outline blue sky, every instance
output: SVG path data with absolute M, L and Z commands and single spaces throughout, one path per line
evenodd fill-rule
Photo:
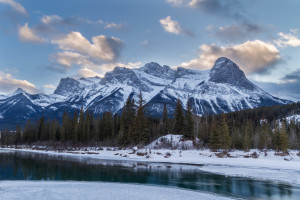
M 145 63 L 153 61 L 173 67 L 182 66 L 187 68 L 203 70 L 211 68 L 217 57 L 225 56 L 235 61 L 252 81 L 277 83 L 287 87 L 294 87 L 299 86 L 300 74 L 300 48 L 299 15 L 300 1 L 294 0 L 226 0 L 130 0 L 101 0 L 0 0 L 0 93 L 8 93 L 20 86 L 30 92 L 42 92 L 51 93 L 62 77 L 102 76 L 116 66 L 122 66 L 131 68 L 143 66 Z

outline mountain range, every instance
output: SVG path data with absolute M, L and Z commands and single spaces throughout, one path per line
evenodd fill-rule
M 106 73 L 103 78 L 97 77 L 75 79 L 70 77 L 61 79 L 59 84 L 53 94 L 48 95 L 43 93 L 35 94 L 30 94 L 22 89 L 18 89 L 14 92 L 10 94 L 0 96 L 0 126 L 14 127 L 17 124 L 23 124 L 29 119 L 37 119 L 42 116 L 60 119 L 65 111 L 72 113 L 81 109 L 88 110 L 96 115 L 100 115 L 106 111 L 110 111 L 114 113 L 120 113 L 128 97 L 136 99 L 140 91 L 141 91 L 147 104 L 147 110 L 150 115 L 157 117 L 161 117 L 164 104 L 167 104 L 168 114 L 172 116 L 175 109 L 176 100 L 179 99 L 185 108 L 187 101 L 190 101 L 194 114 L 199 116 L 229 112 L 257 107 L 291 103 L 293 101 L 278 98 L 268 93 L 248 80 L 243 71 L 233 62 L 229 58 L 221 57 L 216 60 L 213 67 L 209 70 L 202 71 L 183 68 L 179 66 L 176 70 L 164 65 L 162 66 L 154 62 L 147 63 L 141 68 L 130 69 L 123 67 L 116 67 L 111 71 Z

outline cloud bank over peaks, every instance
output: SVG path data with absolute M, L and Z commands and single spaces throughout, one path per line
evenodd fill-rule
M 33 84 L 26 80 L 21 80 L 14 77 L 11 74 L 0 71 L 0 91 L 6 93 L 12 92 L 18 88 L 21 88 L 29 92 L 30 93 L 36 93 L 37 91 L 37 87 Z
M 218 57 L 227 57 L 237 63 L 240 67 L 246 74 L 263 73 L 267 72 L 274 64 L 279 63 L 281 59 L 279 51 L 273 44 L 258 40 L 253 41 L 247 41 L 243 43 L 235 45 L 229 46 L 218 46 L 214 44 L 209 44 L 211 45 L 204 44 L 199 47 L 198 56 L 190 61 L 182 63 L 180 66 L 195 69 L 200 69 L 205 70 L 211 68 Z

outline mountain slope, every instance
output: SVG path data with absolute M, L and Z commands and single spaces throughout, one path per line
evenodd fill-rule
M 137 99 L 137 95 L 141 91 L 147 103 L 148 113 L 154 116 L 161 116 L 164 104 L 166 103 L 170 117 L 174 112 L 176 99 L 179 99 L 185 107 L 187 101 L 190 101 L 195 114 L 200 115 L 214 114 L 264 106 L 290 103 L 290 101 L 277 98 L 269 94 L 248 80 L 244 73 L 237 65 L 227 58 L 218 58 L 211 70 L 202 71 L 187 69 L 180 67 L 175 70 L 165 65 L 162 66 L 157 63 L 153 62 L 147 64 L 143 67 L 135 69 L 130 69 L 122 67 L 117 67 L 110 72 L 107 72 L 103 78 L 98 77 L 74 79 L 75 78 L 62 78 L 54 93 L 50 95 L 42 94 L 29 94 L 20 89 L 9 95 L 0 97 L 0 124 L 6 124 L 9 122 L 19 121 L 38 117 L 44 115 L 53 118 L 61 118 L 64 111 L 74 112 L 82 107 L 84 110 L 88 110 L 96 115 L 100 115 L 106 111 L 110 111 L 114 113 L 119 113 L 122 109 L 128 97 Z

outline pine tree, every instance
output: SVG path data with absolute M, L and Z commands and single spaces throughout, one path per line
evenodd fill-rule
M 72 126 L 70 117 L 68 113 L 69 112 L 64 112 L 62 121 L 61 134 L 61 142 L 66 142 L 69 138 L 70 133 L 71 135 L 71 129 L 72 131 L 71 126 Z
M 220 125 L 221 136 L 222 140 L 222 148 L 226 150 L 228 150 L 230 146 L 231 139 L 229 133 L 229 128 L 226 120 L 226 116 L 224 113 L 222 116 L 222 121 Z
M 135 145 L 136 144 L 145 144 L 149 142 L 149 136 L 148 121 L 146 117 L 145 102 L 145 101 L 141 92 L 140 91 L 138 98 L 139 96 L 138 106 L 136 115 L 133 128 L 134 130 L 133 129 L 134 136 L 133 136 Z
M 176 105 L 176 107 L 174 115 L 175 122 L 174 129 L 174 133 L 178 135 L 184 135 L 185 121 L 183 113 L 182 105 L 180 101 L 181 100 L 177 100 Z
M 91 129 L 91 122 L 90 115 L 88 111 L 86 111 L 85 118 L 85 123 L 84 121 L 85 127 L 85 131 L 83 132 L 85 132 L 84 136 L 84 140 L 87 144 L 90 140 L 90 136 L 91 137 L 90 133 Z
M 279 136 L 279 150 L 283 151 L 287 151 L 288 149 L 288 136 L 286 130 L 286 125 L 284 121 L 282 121 L 281 124 L 280 132 L 278 133 L 280 133 Z
M 135 118 L 136 111 L 135 108 L 135 104 L 134 99 L 131 99 L 129 95 L 126 102 L 121 115 L 120 124 L 122 125 L 122 129 L 120 128 L 118 135 L 118 141 L 122 141 L 123 142 L 122 146 L 124 144 L 128 144 L 131 139 L 131 138 L 128 137 L 132 134 L 129 129 L 130 126 L 134 126 L 133 125 Z M 122 137 L 124 138 L 121 138 Z
M 37 134 L 38 140 L 42 141 L 40 140 L 42 140 L 42 136 L 44 128 L 44 116 L 43 116 L 39 119 L 38 126 L 38 132 Z
M 17 125 L 16 129 L 16 133 L 15 142 L 13 143 L 17 144 L 21 143 L 21 129 L 20 125 Z
M 164 134 L 168 134 L 169 130 L 168 114 L 166 103 L 164 104 L 163 113 L 163 118 L 162 120 L 163 124 L 163 128 Z
M 214 119 L 210 127 L 209 144 L 210 148 L 213 150 L 217 150 L 221 148 L 222 148 L 222 139 L 220 133 L 220 129 L 218 128 L 218 124 L 217 124 Z
M 194 123 L 192 109 L 190 101 L 187 101 L 187 105 L 186 120 L 186 127 L 184 133 L 184 138 L 187 139 L 193 139 L 194 129 Z
M 267 121 L 265 120 L 261 120 L 261 123 L 259 129 L 259 148 L 262 149 L 268 149 L 268 145 L 270 138 L 270 131 L 271 133 L 270 127 Z
M 78 142 L 78 129 L 77 131 L 78 127 L 78 116 L 77 111 L 75 111 L 72 122 L 72 130 L 70 135 L 70 139 L 73 143 L 73 144 Z
M 80 113 L 79 117 L 78 130 L 77 128 L 78 132 L 78 141 L 82 143 L 86 142 L 85 141 L 85 130 L 86 132 L 85 125 L 85 120 L 83 108 L 82 107 Z
M 247 121 L 246 124 L 244 122 L 243 126 L 244 130 L 243 141 L 243 147 L 244 151 L 247 151 L 248 152 L 250 148 L 250 137 L 249 130 L 247 125 Z
M 273 133 L 272 143 L 275 149 L 278 151 L 280 150 L 280 131 L 279 127 L 275 121 L 275 125 Z

